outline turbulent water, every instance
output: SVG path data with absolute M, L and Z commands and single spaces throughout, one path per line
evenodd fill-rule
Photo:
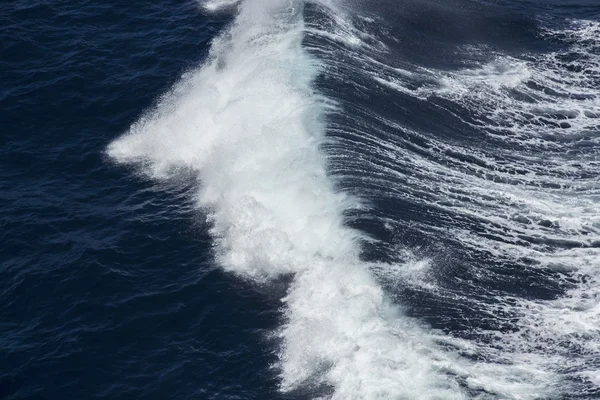
M 99 4 L 15 0 L 0 13 L 3 27 L 0 104 L 4 130 L 2 146 L 2 280 L 0 286 L 0 398 L 32 398 L 399 399 L 599 399 L 600 395 L 600 5 L 587 0 L 434 0 L 372 1 L 230 0 Z

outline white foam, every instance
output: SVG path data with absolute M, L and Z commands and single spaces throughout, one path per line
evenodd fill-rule
M 214 40 L 209 58 L 203 66 L 185 75 L 179 84 L 123 136 L 109 145 L 108 154 L 119 163 L 137 163 L 146 174 L 159 180 L 176 176 L 183 169 L 197 174 L 200 186 L 196 201 L 211 223 L 217 260 L 224 269 L 245 278 L 264 282 L 287 273 L 295 276 L 284 302 L 286 321 L 278 333 L 282 342 L 280 356 L 281 389 L 286 391 L 322 385 L 332 388 L 331 399 L 452 399 L 481 398 L 534 399 L 548 397 L 555 391 L 558 380 L 549 361 L 530 349 L 520 353 L 502 337 L 490 347 L 435 332 L 408 317 L 389 300 L 370 272 L 435 291 L 435 283 L 428 279 L 433 263 L 408 257 L 407 263 L 370 265 L 360 260 L 361 233 L 344 226 L 343 211 L 362 206 L 357 200 L 336 189 L 319 146 L 325 141 L 323 116 L 335 106 L 314 91 L 313 82 L 322 65 L 303 50 L 301 43 L 306 29 L 302 16 L 303 4 L 298 1 L 276 0 L 243 0 L 206 3 L 205 8 L 211 10 L 238 4 L 238 13 L 230 28 Z M 374 154 L 383 151 L 397 163 L 410 163 L 417 176 L 407 178 L 407 195 L 457 213 L 486 220 L 500 232 L 515 230 L 513 219 L 499 217 L 497 212 L 518 209 L 532 217 L 560 219 L 566 231 L 589 228 L 590 212 L 562 193 L 543 194 L 531 188 L 540 181 L 534 176 L 522 176 L 519 187 L 493 182 L 409 154 L 377 137 Z M 460 80 L 466 97 L 473 87 L 516 88 L 532 75 L 528 65 L 519 62 L 497 63 L 464 72 L 462 78 L 448 77 L 434 88 L 442 92 Z M 367 34 L 360 34 L 340 15 L 331 19 L 340 26 L 332 31 L 312 25 L 309 32 L 362 49 L 370 39 Z M 548 315 L 557 315 L 555 304 L 537 303 L 541 323 L 523 319 L 523 330 L 549 322 Z M 432 181 L 449 183 L 432 197 L 422 185 Z M 466 204 L 454 190 L 465 186 L 476 203 Z M 398 79 L 410 79 L 419 74 L 395 68 Z M 397 165 L 384 165 L 385 173 L 398 175 Z M 532 236 L 547 231 L 518 226 Z M 594 327 L 592 317 L 580 329 Z M 490 192 L 500 200 L 495 203 L 489 200 Z M 466 240 L 480 240 L 469 233 Z M 573 321 L 555 322 L 562 327 Z M 405 190 L 387 186 L 386 190 Z
M 566 43 L 565 50 L 546 54 L 525 54 L 521 58 L 496 53 L 491 60 L 472 67 L 451 71 L 440 71 L 411 66 L 407 70 L 389 66 L 363 55 L 358 58 L 355 72 L 401 92 L 425 100 L 440 97 L 468 109 L 475 117 L 475 127 L 481 132 L 500 132 L 502 140 L 515 140 L 516 145 L 509 148 L 450 144 L 429 135 L 422 135 L 377 115 L 377 110 L 363 110 L 366 115 L 381 122 L 381 131 L 360 124 L 359 118 L 352 119 L 353 125 L 338 148 L 351 149 L 354 159 L 366 158 L 378 160 L 369 167 L 368 178 L 373 197 L 395 197 L 427 207 L 427 211 L 446 219 L 439 228 L 428 222 L 413 222 L 412 228 L 435 237 L 451 237 L 480 257 L 487 255 L 494 261 L 520 264 L 524 259 L 533 263 L 532 269 L 561 271 L 566 282 L 558 282 L 566 291 L 554 300 L 518 298 L 499 291 L 474 299 L 438 285 L 428 272 L 437 266 L 412 260 L 410 267 L 375 266 L 373 270 L 385 281 L 402 282 L 444 300 L 472 306 L 496 320 L 508 314 L 514 331 L 495 330 L 470 332 L 475 339 L 457 345 L 457 339 L 449 336 L 440 339 L 484 357 L 490 363 L 478 363 L 478 371 L 467 379 L 475 387 L 484 381 L 491 392 L 511 396 L 531 396 L 534 391 L 511 386 L 509 377 L 523 376 L 525 382 L 545 382 L 558 392 L 575 394 L 579 374 L 593 386 L 597 380 L 597 362 L 600 358 L 600 221 L 598 213 L 599 192 L 597 144 L 600 127 L 598 28 L 600 24 L 590 21 L 573 21 L 568 29 L 545 33 Z M 480 265 L 469 266 L 470 272 L 483 278 L 491 273 L 482 260 Z M 582 137 L 590 141 L 586 151 L 567 152 L 579 148 L 576 141 Z M 406 132 L 425 145 L 414 151 L 415 143 L 405 143 Z M 542 136 L 549 134 L 562 138 L 558 143 L 543 142 Z M 541 142 L 549 151 L 540 153 Z M 505 371 L 497 365 L 507 362 Z M 547 393 L 540 398 L 553 398 Z
M 313 90 L 312 83 L 320 65 L 301 48 L 304 28 L 301 3 L 278 0 L 244 0 L 231 27 L 214 41 L 209 59 L 201 68 L 191 72 L 126 134 L 109 145 L 108 154 L 119 163 L 137 163 L 146 174 L 158 179 L 173 177 L 182 169 L 196 173 L 202 185 L 196 199 L 211 221 L 218 263 L 226 270 L 247 278 L 263 282 L 283 274 L 293 273 L 295 277 L 285 301 L 287 321 L 279 333 L 282 340 L 280 371 L 283 390 L 293 390 L 302 386 L 322 384 L 333 387 L 332 399 L 412 398 L 429 399 L 464 399 L 463 391 L 450 375 L 452 362 L 419 327 L 391 304 L 359 258 L 361 234 L 344 226 L 343 211 L 361 204 L 338 190 L 326 174 L 325 159 L 319 149 L 324 133 L 322 118 L 329 104 Z
M 487 254 L 496 262 L 520 263 L 530 259 L 539 270 L 558 270 L 570 278 L 564 294 L 553 300 L 519 298 L 508 295 L 490 295 L 483 301 L 441 287 L 417 269 L 414 274 L 410 269 L 378 268 L 377 272 L 384 280 L 397 279 L 437 297 L 462 304 L 470 304 L 495 318 L 511 314 L 514 332 L 487 331 L 471 332 L 475 339 L 470 343 L 475 354 L 485 354 L 491 361 L 511 360 L 512 370 L 508 375 L 517 376 L 521 367 L 529 371 L 527 381 L 544 381 L 556 384 L 555 390 L 571 393 L 579 389 L 570 388 L 580 372 L 590 370 L 584 377 L 593 385 L 595 368 L 600 357 L 600 285 L 600 217 L 598 213 L 600 182 L 597 175 L 597 150 L 572 158 L 565 152 L 548 152 L 541 154 L 517 148 L 508 149 L 469 146 L 464 147 L 414 132 L 409 133 L 425 144 L 418 153 L 403 144 L 399 136 L 357 128 L 352 134 L 361 145 L 361 151 L 378 160 L 370 174 L 369 187 L 376 189 L 375 197 L 398 197 L 438 211 L 450 221 L 440 228 L 417 222 L 412 228 L 443 237 L 451 237 L 477 254 Z M 473 90 L 480 91 L 481 105 L 491 97 L 502 98 L 495 92 L 509 86 L 518 88 L 528 77 L 528 66 L 516 63 L 507 74 L 489 66 L 461 72 L 460 85 L 448 85 L 432 90 L 447 91 L 446 96 L 460 102 L 464 96 L 474 96 Z M 497 371 L 491 372 L 482 366 L 479 370 L 479 382 L 489 382 L 490 376 L 503 376 Z M 472 274 L 485 276 L 491 273 L 482 265 L 469 266 Z M 513 394 L 519 392 L 505 381 L 494 388 L 497 394 L 503 389 Z M 380 120 L 395 132 L 409 132 L 396 122 Z M 510 105 L 516 113 L 523 111 L 517 103 Z M 555 100 L 557 108 L 565 105 Z M 487 81 L 490 74 L 496 82 Z M 410 89 L 404 88 L 402 92 L 410 94 Z M 347 147 L 357 147 L 354 142 Z
M 465 52 L 487 54 L 488 62 L 477 61 L 475 66 L 451 71 L 446 71 L 417 67 L 409 76 L 396 68 L 379 63 L 378 69 L 370 69 L 369 73 L 374 80 L 381 84 L 410 95 L 424 99 L 439 97 L 453 101 L 470 110 L 474 116 L 474 121 L 463 121 L 485 129 L 493 134 L 498 133 L 504 136 L 509 133 L 523 144 L 528 140 L 536 144 L 543 143 L 553 145 L 539 138 L 551 135 L 562 137 L 569 135 L 590 136 L 597 141 L 600 128 L 600 96 L 597 89 L 600 84 L 600 41 L 599 37 L 600 25 L 597 21 L 572 20 L 566 29 L 559 30 L 545 29 L 542 35 L 563 42 L 564 49 L 544 54 L 523 54 L 518 57 L 494 52 L 488 48 L 481 49 L 466 47 Z M 436 83 L 423 85 L 423 81 Z
M 588 32 L 595 24 L 576 24 L 566 33 L 573 41 L 565 52 L 519 58 L 496 54 L 492 61 L 456 71 L 436 71 L 410 65 L 407 69 L 388 66 L 363 54 L 356 54 L 355 72 L 401 92 L 425 100 L 441 97 L 468 109 L 478 117 L 476 128 L 481 132 L 513 132 L 513 137 L 500 136 L 504 140 L 516 140 L 510 148 L 450 144 L 429 135 L 412 131 L 377 114 L 377 110 L 360 110 L 370 118 L 378 120 L 380 129 L 362 124 L 359 117 L 348 117 L 353 122 L 345 129 L 343 142 L 335 148 L 348 151 L 346 164 L 363 165 L 361 158 L 378 161 L 369 165 L 365 178 L 374 198 L 397 198 L 427 207 L 427 211 L 446 219 L 439 228 L 428 222 L 413 222 L 411 227 L 433 237 L 452 237 L 478 257 L 485 255 L 495 262 L 522 263 L 524 259 L 534 264 L 531 269 L 561 271 L 566 282 L 557 282 L 566 292 L 552 300 L 520 298 L 496 292 L 474 299 L 438 284 L 429 272 L 436 269 L 435 263 L 409 259 L 409 265 L 376 265 L 372 269 L 381 279 L 394 285 L 400 282 L 441 300 L 442 304 L 453 302 L 468 305 L 497 320 L 506 315 L 512 316 L 507 323 L 515 331 L 483 330 L 469 332 L 474 338 L 462 346 L 489 361 L 478 363 L 477 373 L 455 360 L 453 366 L 463 365 L 472 388 L 482 383 L 491 392 L 508 396 L 533 396 L 541 382 L 557 393 L 575 393 L 583 388 L 576 386 L 580 375 L 593 387 L 600 351 L 600 285 L 600 218 L 598 212 L 599 192 L 597 143 L 599 99 L 596 83 L 600 59 L 589 46 L 581 50 L 581 40 L 594 40 Z M 578 138 L 586 134 L 596 138 L 585 151 L 576 151 Z M 472 274 L 484 277 L 490 273 L 483 264 L 468 266 Z M 518 376 L 533 386 L 525 389 L 511 385 L 511 379 Z M 550 133 L 563 138 L 558 144 L 545 143 L 541 137 Z M 565 66 L 561 59 L 570 51 L 578 52 L 573 64 Z M 456 337 L 444 336 L 443 340 L 459 348 Z M 404 138 L 408 133 L 419 140 L 409 143 Z M 587 69 L 585 74 L 571 71 L 571 67 Z M 514 95 L 515 91 L 534 100 L 528 101 Z M 423 143 L 418 152 L 414 151 L 415 143 Z M 549 150 L 540 153 L 540 142 Z M 547 391 L 539 398 L 553 398 Z
M 201 8 L 208 12 L 212 13 L 216 13 L 231 10 L 238 6 L 241 0 L 199 0 L 199 4 Z

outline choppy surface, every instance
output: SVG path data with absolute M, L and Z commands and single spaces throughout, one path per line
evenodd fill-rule
M 8 398 L 101 397 L 405 399 L 533 399 L 594 398 L 600 395 L 600 310 L 598 289 L 600 241 L 598 158 L 600 123 L 600 8 L 590 2 L 396 2 L 352 3 L 246 0 L 239 2 L 188 2 L 117 5 L 14 2 L 0 16 L 5 27 L 0 71 L 7 78 L 0 94 L 3 122 L 2 217 L 2 355 L 0 393 Z

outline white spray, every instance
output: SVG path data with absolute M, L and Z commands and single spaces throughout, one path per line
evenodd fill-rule
M 178 85 L 160 101 L 157 107 L 133 125 L 128 133 L 109 145 L 108 154 L 119 163 L 139 163 L 147 174 L 159 179 L 168 178 L 182 168 L 197 172 L 201 185 L 197 198 L 199 207 L 207 213 L 217 251 L 217 261 L 226 270 L 243 277 L 264 282 L 283 274 L 293 274 L 294 278 L 285 300 L 286 324 L 278 331 L 282 341 L 279 366 L 282 390 L 292 390 L 305 385 L 325 385 L 332 388 L 331 399 L 460 399 L 466 396 L 454 377 L 471 374 L 454 365 L 454 359 L 435 345 L 433 338 L 388 302 L 382 290 L 359 257 L 361 234 L 344 225 L 343 211 L 359 205 L 357 201 L 336 190 L 326 171 L 326 159 L 319 149 L 324 137 L 323 118 L 330 104 L 315 92 L 312 83 L 319 70 L 319 63 L 302 49 L 304 27 L 302 2 L 292 0 L 245 0 L 238 5 L 238 13 L 231 27 L 214 40 L 209 58 L 201 68 L 186 75 Z M 486 385 L 469 378 L 476 388 Z M 523 393 L 536 394 L 528 387 Z

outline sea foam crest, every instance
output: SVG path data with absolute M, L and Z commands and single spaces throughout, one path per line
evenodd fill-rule
M 209 58 L 200 68 L 191 72 L 149 112 L 131 127 L 130 131 L 109 145 L 107 154 L 118 163 L 136 163 L 147 174 L 158 179 L 173 177 L 182 168 L 195 173 L 201 183 L 197 198 L 198 206 L 208 215 L 219 264 L 226 270 L 247 278 L 263 282 L 283 274 L 293 274 L 294 279 L 284 300 L 286 322 L 279 332 L 282 342 L 280 356 L 281 386 L 283 390 L 293 390 L 305 386 L 331 389 L 329 396 L 334 399 L 466 399 L 465 387 L 510 398 L 535 398 L 539 392 L 534 385 L 519 383 L 526 378 L 511 376 L 513 370 L 488 364 L 473 365 L 438 347 L 437 339 L 391 304 L 359 256 L 361 233 L 344 226 L 343 214 L 348 208 L 361 206 L 356 200 L 337 190 L 326 172 L 326 159 L 319 149 L 324 137 L 323 116 L 330 105 L 313 90 L 313 82 L 320 65 L 303 50 L 303 3 L 296 1 L 272 0 L 243 0 L 231 26 L 214 40 Z

